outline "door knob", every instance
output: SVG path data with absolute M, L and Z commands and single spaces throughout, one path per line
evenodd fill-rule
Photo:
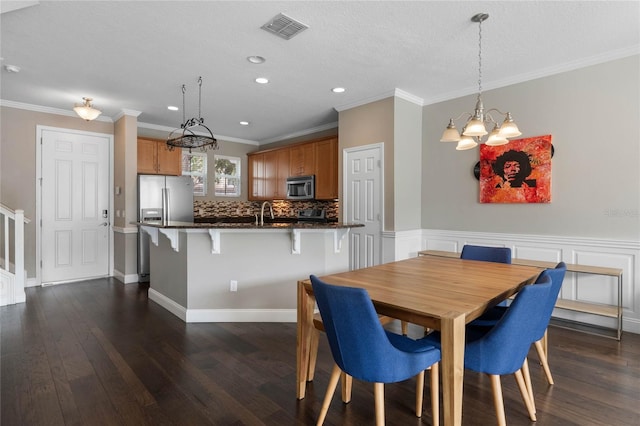
M 108 226 L 109 225 L 108 222 L 104 222 L 99 225 L 100 226 Z

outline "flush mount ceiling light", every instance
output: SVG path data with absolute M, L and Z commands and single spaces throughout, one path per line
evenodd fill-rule
M 89 97 L 83 97 L 84 104 L 75 104 L 74 108 L 73 108 L 76 113 L 84 120 L 89 121 L 96 119 L 102 112 L 92 106 L 91 102 L 93 99 Z
M 336 87 L 331 89 L 331 91 L 334 93 L 344 93 L 346 89 L 342 87 Z
M 474 113 L 465 112 L 456 118 L 450 118 L 449 123 L 442 135 L 441 142 L 458 142 L 455 150 L 465 150 L 473 148 L 482 142 L 482 137 L 488 134 L 485 124 L 494 126 L 485 143 L 487 145 L 494 146 L 503 145 L 509 142 L 508 138 L 516 137 L 522 135 L 509 112 L 504 113 L 494 107 L 485 112 L 482 99 L 482 22 L 488 19 L 489 15 L 485 13 L 478 13 L 471 18 L 472 21 L 478 23 L 479 31 L 478 78 L 478 89 L 477 100 Z M 467 120 L 460 134 L 456 128 L 454 122 L 467 115 Z M 489 113 L 493 112 L 501 115 L 505 118 L 503 122 L 500 126 Z
M 202 76 L 198 78 L 199 89 L 199 95 L 198 118 L 185 119 L 185 98 L 186 86 L 182 84 L 183 108 L 183 122 L 178 129 L 171 132 L 166 142 L 170 152 L 176 148 L 188 148 L 190 153 L 193 148 L 198 148 L 205 152 L 208 149 L 214 150 L 218 148 L 218 142 L 214 137 L 210 129 L 204 125 L 204 120 L 201 116 L 201 98 Z
M 178 111 L 179 109 L 179 108 L 175 106 L 171 106 L 171 105 L 167 107 L 168 110 L 173 111 Z
M 240 121 L 239 124 L 243 126 L 247 126 L 251 123 L 247 121 Z
M 266 78 L 260 77 L 255 79 L 255 82 L 261 84 L 265 84 L 269 83 L 269 80 Z

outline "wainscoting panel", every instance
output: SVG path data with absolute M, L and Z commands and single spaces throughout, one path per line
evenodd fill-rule
M 595 239 L 560 236 L 546 236 L 515 234 L 502 234 L 422 229 L 422 250 L 440 250 L 460 252 L 464 244 L 472 244 L 490 246 L 510 247 L 515 258 L 556 262 L 563 261 L 569 263 L 623 269 L 622 291 L 623 319 L 623 330 L 640 334 L 640 242 L 635 241 Z M 612 305 L 617 305 L 617 278 L 613 277 L 580 273 L 567 273 L 559 298 L 563 299 Z M 605 327 L 615 327 L 615 320 L 594 315 L 556 309 L 553 316 Z M 396 259 L 411 257 L 409 252 L 401 253 L 403 244 L 396 244 Z M 387 233 L 384 238 L 391 239 L 393 233 Z

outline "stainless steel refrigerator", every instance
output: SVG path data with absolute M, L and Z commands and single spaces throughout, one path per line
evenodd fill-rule
M 188 176 L 143 175 L 138 175 L 138 222 L 159 220 L 164 221 L 174 221 L 193 222 L 193 180 Z M 141 230 L 138 234 L 138 276 L 139 282 L 150 282 L 149 235 Z

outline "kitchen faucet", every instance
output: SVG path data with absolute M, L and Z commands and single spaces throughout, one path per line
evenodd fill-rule
M 261 213 L 260 222 L 261 226 L 264 225 L 264 211 L 265 205 L 268 205 L 269 207 L 271 218 L 271 219 L 275 219 L 274 218 L 273 210 L 271 204 L 267 201 L 262 202 Z

